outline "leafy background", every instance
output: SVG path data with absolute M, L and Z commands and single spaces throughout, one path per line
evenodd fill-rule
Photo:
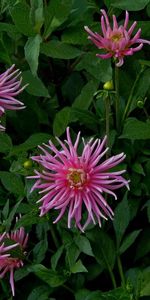
M 75 227 L 68 231 L 65 218 L 55 226 L 51 225 L 56 213 L 51 211 L 48 215 L 40 218 L 36 201 L 39 197 L 35 192 L 30 195 L 30 189 L 33 183 L 26 179 L 26 175 L 32 175 L 36 165 L 30 161 L 30 155 L 38 153 L 37 145 L 52 139 L 57 135 L 63 139 L 65 135 L 65 130 L 68 124 L 74 137 L 80 129 L 86 138 L 93 136 L 102 138 L 105 134 L 105 108 L 103 94 L 94 95 L 98 90 L 102 90 L 105 82 L 114 79 L 114 64 L 109 60 L 102 60 L 95 57 L 97 51 L 87 38 L 87 34 L 84 30 L 84 24 L 96 31 L 100 31 L 99 12 L 101 8 L 107 9 L 109 16 L 115 14 L 122 23 L 126 8 L 130 13 L 130 21 L 138 20 L 137 28 L 142 28 L 142 38 L 148 39 L 150 30 L 150 0 L 107 0 L 101 1 L 88 0 L 0 0 L 0 69 L 1 73 L 14 63 L 22 70 L 23 83 L 29 83 L 28 88 L 18 97 L 26 104 L 26 109 L 18 112 L 8 111 L 2 122 L 6 127 L 6 133 L 0 133 L 0 152 L 1 158 L 0 185 L 1 232 L 24 226 L 30 237 L 24 269 L 15 271 L 16 289 L 15 299 L 30 300 L 38 299 L 43 300 L 62 300 L 66 298 L 72 300 L 148 300 L 150 296 L 150 238 L 149 222 L 150 218 L 150 123 L 148 112 L 150 107 L 148 99 L 149 94 L 150 72 L 148 57 L 149 48 L 146 44 L 141 51 L 125 59 L 125 63 L 119 71 L 120 75 L 119 79 L 122 115 L 129 96 L 132 100 L 132 105 L 119 131 L 116 130 L 114 119 L 114 94 L 111 93 L 110 136 L 110 145 L 111 153 L 116 154 L 123 151 L 127 154 L 125 163 L 120 166 L 127 169 L 127 176 L 130 180 L 130 190 L 127 194 L 123 188 L 118 194 L 118 202 L 108 199 L 115 212 L 114 222 L 109 221 L 103 224 L 102 229 L 92 225 L 82 235 Z M 1 300 L 12 298 L 7 278 L 0 280 L 1 288 Z M 15 215 L 21 212 L 22 216 L 15 228 L 14 220 Z

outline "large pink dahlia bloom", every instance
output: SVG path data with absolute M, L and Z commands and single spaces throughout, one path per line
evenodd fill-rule
M 106 136 L 102 141 L 97 138 L 94 142 L 93 139 L 86 143 L 83 138 L 83 150 L 81 155 L 77 154 L 77 150 L 80 138 L 80 131 L 78 134 L 75 143 L 73 144 L 70 137 L 69 128 L 67 128 L 67 139 L 64 144 L 59 138 L 56 138 L 62 149 L 59 151 L 50 140 L 48 145 L 43 144 L 43 147 L 39 146 L 39 147 L 44 153 L 38 156 L 33 156 L 32 159 L 40 164 L 43 170 L 40 172 L 35 169 L 35 176 L 29 176 L 29 178 L 34 178 L 37 180 L 31 190 L 40 189 L 39 194 L 45 194 L 37 202 L 41 202 L 40 211 L 41 211 L 40 216 L 46 214 L 49 210 L 53 208 L 60 211 L 60 212 L 54 223 L 58 222 L 67 210 L 68 208 L 68 228 L 71 228 L 71 220 L 74 219 L 77 227 L 83 231 L 90 222 L 96 223 L 95 218 L 97 219 L 100 226 L 101 226 L 101 217 L 105 219 L 113 217 L 113 212 L 104 197 L 104 193 L 112 194 L 116 200 L 117 196 L 113 191 L 123 186 L 128 187 L 128 181 L 121 176 L 125 171 L 125 170 L 113 172 L 109 170 L 114 167 L 124 160 L 125 156 L 123 152 L 110 158 L 102 161 L 102 159 L 109 148 L 104 149 L 106 141 Z M 86 222 L 82 227 L 81 223 L 83 206 L 86 208 L 88 216 Z
M 90 30 L 86 25 L 85 28 L 89 35 L 88 38 L 100 49 L 104 49 L 108 53 L 104 54 L 97 54 L 97 56 L 103 59 L 114 57 L 117 61 L 116 66 L 120 67 L 121 66 L 123 65 L 124 61 L 124 56 L 133 55 L 135 51 L 136 52 L 142 49 L 143 45 L 143 43 L 146 43 L 150 45 L 150 41 L 143 39 L 140 38 L 141 33 L 141 29 L 138 30 L 136 34 L 132 38 L 132 34 L 135 28 L 137 23 L 136 21 L 132 24 L 130 28 L 128 30 L 127 28 L 129 21 L 129 15 L 128 11 L 126 11 L 126 15 L 124 23 L 124 25 L 118 25 L 115 14 L 114 16 L 113 14 L 113 24 L 112 28 L 111 28 L 109 20 L 105 10 L 102 9 L 101 12 L 102 13 L 101 20 L 101 25 L 102 35 L 101 35 L 96 32 L 95 33 Z M 134 47 L 132 46 L 135 44 L 139 44 L 138 46 Z
M 4 232 L 4 233 L 0 235 L 0 278 L 3 278 L 7 272 L 10 272 L 10 283 L 13 297 L 15 295 L 14 280 L 14 270 L 19 268 L 23 266 L 23 259 L 25 258 L 25 254 L 24 250 L 26 247 L 28 239 L 28 234 L 25 234 L 24 228 L 22 226 L 20 229 L 10 233 L 11 234 Z
M 20 77 L 21 71 L 20 73 L 19 69 L 16 70 L 14 69 L 15 65 L 13 65 L 3 73 L 0 76 L 0 116 L 4 113 L 6 109 L 12 110 L 16 110 L 25 108 L 24 104 L 20 101 L 15 98 L 16 96 L 22 92 L 27 85 L 21 87 L 22 77 Z

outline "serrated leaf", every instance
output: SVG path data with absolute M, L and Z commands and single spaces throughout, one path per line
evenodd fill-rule
M 39 264 L 37 263 L 41 263 L 44 260 L 46 251 L 47 251 L 48 245 L 47 238 L 46 238 L 42 240 L 37 243 L 33 249 L 33 251 L 34 261 L 32 262 Z
M 53 270 L 56 270 L 57 265 L 60 258 L 63 252 L 64 248 L 64 246 L 62 245 L 51 258 L 51 265 Z
M 121 245 L 119 249 L 119 253 L 121 254 L 125 252 L 134 242 L 138 236 L 140 234 L 141 230 L 136 230 L 132 232 L 127 236 L 126 236 Z
M 3 153 L 7 153 L 11 150 L 12 146 L 12 142 L 10 137 L 5 133 L 1 133 L 0 136 L 0 152 Z
M 90 256 L 93 256 L 93 254 L 91 246 L 89 240 L 84 236 L 79 235 L 74 238 L 76 244 L 80 250 L 82 252 Z
M 69 14 L 72 4 L 72 0 L 64 0 L 66 1 L 60 0 L 51 0 L 45 8 L 45 19 L 44 38 L 46 38 L 58 27 L 66 20 Z
M 83 87 L 79 96 L 77 97 L 72 105 L 73 108 L 82 109 L 88 109 L 89 107 L 92 102 L 94 93 L 97 91 L 98 86 L 98 82 L 96 81 L 90 80 L 92 81 L 90 81 Z
M 29 70 L 27 71 L 22 72 L 23 84 L 28 84 L 27 88 L 26 86 L 26 91 L 30 94 L 35 96 L 46 97 L 50 97 L 49 94 L 48 90 L 47 89 L 44 85 L 40 78 L 39 78 L 36 76 L 35 78 L 32 73 Z
M 77 57 L 84 53 L 80 50 L 79 49 L 68 44 L 66 44 L 62 42 L 54 40 L 52 40 L 49 42 L 41 44 L 41 50 L 40 52 L 45 55 L 53 58 L 66 59 L 72 59 Z
M 65 276 L 53 270 L 49 269 L 40 264 L 36 264 L 38 265 L 33 265 L 29 267 L 29 271 L 34 272 L 36 276 L 37 276 L 42 280 L 47 283 L 50 287 L 57 287 L 62 285 L 66 280 Z
M 87 270 L 80 259 L 70 268 L 70 271 L 73 273 L 88 272 Z
M 150 122 L 145 123 L 147 122 L 140 121 L 135 118 L 128 118 L 124 126 L 122 135 L 119 137 L 121 138 L 135 140 L 145 140 L 150 139 Z
M 112 72 L 111 61 L 107 59 L 108 60 L 103 60 L 96 57 L 96 53 L 98 53 L 94 51 L 94 53 L 88 53 L 84 54 L 79 63 L 76 65 L 75 70 L 79 71 L 84 70 L 85 70 L 89 73 L 97 80 L 104 82 L 108 81 L 112 79 Z
M 118 246 L 119 246 L 126 229 L 128 227 L 130 219 L 130 212 L 127 197 L 127 193 L 126 193 L 122 201 L 120 202 L 115 210 L 114 218 L 113 223 L 114 228 L 116 236 Z
M 8 172 L 4 171 L 0 171 L 0 179 L 5 188 L 10 192 L 16 195 L 20 195 L 18 196 L 24 195 L 24 185 L 22 180 L 21 177 L 13 173 Z
M 96 260 L 104 269 L 109 269 L 109 268 L 113 269 L 115 262 L 116 257 L 116 253 L 115 246 L 113 241 L 108 235 L 108 234 L 98 228 L 94 228 L 86 234 L 88 238 L 91 242 L 92 249 Z M 100 242 L 97 242 L 98 241 Z
M 18 154 L 20 152 L 24 152 L 34 148 L 37 147 L 43 143 L 48 142 L 48 140 L 52 139 L 53 141 L 53 137 L 51 135 L 44 133 L 36 133 L 32 135 L 25 141 L 25 142 L 19 145 L 13 147 L 12 151 L 11 151 L 10 155 Z
M 30 67 L 31 71 L 34 76 L 36 76 L 38 67 L 38 62 L 40 47 L 40 43 L 41 45 L 42 40 L 41 36 L 38 34 L 34 37 L 30 37 L 25 45 L 25 57 Z
M 111 5 L 118 8 L 125 10 L 138 11 L 144 9 L 145 7 L 149 2 L 149 0 L 138 0 L 134 1 L 126 0 L 113 0 L 112 2 L 111 0 Z
M 42 285 L 40 286 L 39 286 L 33 289 L 29 296 L 28 296 L 27 300 L 38 300 L 36 299 L 42 300 L 46 300 L 50 299 L 48 297 L 50 293 L 50 288 L 47 286 Z
M 12 18 L 18 31 L 25 35 L 29 36 L 33 36 L 34 35 L 34 31 L 32 25 L 30 21 L 30 8 L 28 4 L 23 1 L 21 2 L 20 2 L 16 5 L 15 6 L 11 5 L 9 7 Z
M 66 128 L 68 125 L 70 121 L 70 111 L 71 111 L 70 107 L 64 107 L 63 109 L 58 112 L 55 116 L 53 124 L 53 131 L 54 135 L 59 137 L 60 136 L 65 132 Z

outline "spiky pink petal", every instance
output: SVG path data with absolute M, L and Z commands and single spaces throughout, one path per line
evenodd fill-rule
M 107 59 L 113 57 L 115 58 L 117 67 L 121 67 L 123 65 L 124 61 L 124 57 L 128 55 L 133 55 L 135 51 L 140 51 L 144 43 L 146 43 L 150 45 L 150 41 L 144 39 L 140 39 L 141 31 L 141 29 L 138 30 L 136 34 L 132 38 L 131 36 L 137 24 L 136 20 L 131 26 L 129 29 L 127 29 L 129 21 L 129 14 L 127 10 L 126 12 L 124 24 L 119 26 L 115 15 L 113 15 L 113 27 L 111 28 L 108 16 L 107 17 L 106 11 L 102 9 L 101 12 L 102 13 L 101 20 L 101 25 L 102 35 L 101 35 L 96 32 L 95 33 L 90 30 L 87 26 L 84 27 L 88 34 L 88 39 L 89 39 L 95 44 L 98 49 L 104 49 L 106 52 L 106 54 L 97 54 L 96 56 L 103 59 Z M 130 48 L 135 44 L 139 44 L 141 45 L 134 47 L 136 48 Z
M 124 153 L 110 157 L 109 159 L 105 160 L 104 156 L 108 150 L 108 148 L 105 149 L 106 137 L 102 140 L 98 139 L 94 140 L 92 139 L 88 142 L 83 141 L 83 149 L 81 155 L 78 154 L 78 147 L 80 136 L 80 131 L 78 134 L 74 145 L 70 136 L 69 128 L 66 129 L 67 139 L 63 142 L 58 138 L 56 138 L 62 149 L 58 150 L 50 140 L 49 143 L 39 147 L 43 154 L 31 157 L 35 161 L 42 167 L 42 171 L 35 170 L 35 175 L 27 177 L 29 178 L 36 179 L 36 181 L 32 188 L 32 191 L 38 189 L 42 197 L 36 202 L 40 203 L 40 216 L 44 215 L 52 209 L 58 210 L 60 211 L 54 223 L 58 222 L 63 216 L 66 211 L 68 211 L 68 228 L 71 227 L 72 220 L 75 220 L 75 223 L 78 228 L 83 231 L 90 222 L 96 223 L 96 219 L 101 227 L 101 218 L 107 219 L 107 217 L 113 219 L 113 212 L 106 200 L 104 198 L 104 194 L 107 193 L 118 199 L 114 191 L 123 186 L 125 186 L 129 189 L 128 181 L 121 176 L 126 171 L 124 170 L 114 172 L 110 170 L 122 162 L 125 158 Z M 87 219 L 84 225 L 82 222 L 82 212 L 87 210 Z

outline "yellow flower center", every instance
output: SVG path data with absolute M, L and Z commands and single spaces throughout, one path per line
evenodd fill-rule
M 84 170 L 80 169 L 69 168 L 68 171 L 69 171 L 67 175 L 67 177 L 69 184 L 71 188 L 82 189 L 82 188 L 86 181 L 86 172 L 85 174 Z
M 123 34 L 118 32 L 119 33 L 116 33 L 111 36 L 111 40 L 116 43 L 117 42 L 118 42 L 123 38 Z

